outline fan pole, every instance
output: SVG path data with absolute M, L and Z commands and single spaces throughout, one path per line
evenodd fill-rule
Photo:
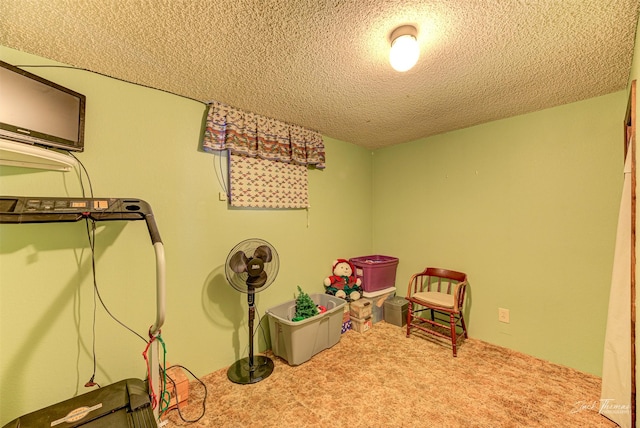
M 228 377 L 232 382 L 240 384 L 249 384 L 256 383 L 268 377 L 273 372 L 274 364 L 272 360 L 265 356 L 257 356 L 254 363 L 254 330 L 255 308 L 255 288 L 249 285 L 248 290 L 248 313 L 249 321 L 248 325 L 249 329 L 249 354 L 248 358 L 244 358 L 237 361 L 228 369 L 227 373 Z
M 255 294 L 254 289 L 250 288 L 247 299 L 248 299 L 248 304 L 249 312 L 248 317 L 250 337 L 249 350 L 249 363 L 250 377 L 252 378 L 255 372 L 254 359 L 254 334 L 255 304 Z

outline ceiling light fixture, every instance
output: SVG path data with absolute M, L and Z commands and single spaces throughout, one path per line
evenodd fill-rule
M 390 36 L 391 46 L 389 60 L 391 65 L 396 71 L 403 72 L 412 68 L 417 62 L 419 55 L 419 46 L 417 40 L 417 28 L 412 25 L 404 25 L 394 29 Z

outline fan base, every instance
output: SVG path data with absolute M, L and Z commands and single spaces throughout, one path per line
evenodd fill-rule
M 249 358 L 247 357 L 237 361 L 232 365 L 229 368 L 227 372 L 228 377 L 232 382 L 240 384 L 251 384 L 256 383 L 268 377 L 274 371 L 274 364 L 272 360 L 264 356 L 254 356 L 254 371 L 251 372 L 250 367 Z

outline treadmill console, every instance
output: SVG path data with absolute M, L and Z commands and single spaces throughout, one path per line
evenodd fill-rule
M 141 199 L 129 198 L 77 198 L 55 197 L 22 197 L 0 196 L 0 223 L 41 223 L 64 222 L 75 222 L 85 218 L 97 221 L 123 220 L 127 221 L 138 220 L 146 220 L 153 242 L 159 242 L 160 239 L 150 205 Z

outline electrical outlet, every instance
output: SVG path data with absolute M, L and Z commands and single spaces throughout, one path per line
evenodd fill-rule
M 225 192 L 219 192 L 219 201 L 225 201 L 227 200 L 227 196 Z
M 498 308 L 498 320 L 501 322 L 505 323 L 509 323 L 510 321 L 510 314 L 508 309 L 500 308 Z

